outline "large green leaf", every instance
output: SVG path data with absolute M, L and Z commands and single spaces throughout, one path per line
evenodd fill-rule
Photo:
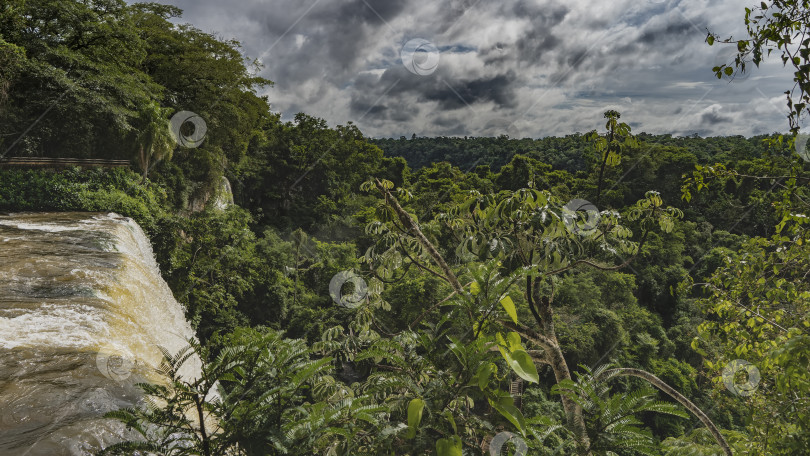
M 447 438 L 439 439 L 436 443 L 437 456 L 462 456 L 462 442 L 459 436 L 454 435 Z
M 509 365 L 516 374 L 522 378 L 530 382 L 535 383 L 539 383 L 539 377 L 534 362 L 528 353 L 522 349 L 518 349 L 505 356 Z
M 507 340 L 510 352 L 514 352 L 514 351 L 519 349 L 523 349 L 520 336 L 517 332 L 509 332 L 507 335 Z
M 416 435 L 417 430 L 421 421 L 425 403 L 421 398 L 416 398 L 411 400 L 408 406 L 408 430 L 406 436 L 407 439 L 413 439 Z
M 511 403 L 507 401 L 501 400 L 497 402 L 490 399 L 491 406 L 514 425 L 521 433 L 525 435 L 525 420 L 520 410 Z
M 500 300 L 500 302 L 504 309 L 516 325 L 518 322 L 515 304 L 509 296 L 506 296 Z
M 498 342 L 497 347 L 499 351 L 502 355 L 505 360 L 509 363 L 510 359 L 510 353 L 508 350 L 508 345 L 503 337 L 502 333 L 498 332 L 500 333 L 496 333 L 496 341 Z
M 478 387 L 483 391 L 488 384 L 493 370 L 494 364 L 486 362 L 479 366 L 476 375 Z

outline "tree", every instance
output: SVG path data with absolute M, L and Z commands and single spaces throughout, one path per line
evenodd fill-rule
M 569 387 L 572 376 L 556 334 L 552 303 L 555 277 L 578 267 L 591 267 L 608 270 L 626 266 L 639 251 L 649 231 L 655 226 L 669 232 L 680 213 L 676 209 L 663 207 L 663 202 L 654 191 L 628 210 L 629 220 L 637 220 L 642 230 L 639 243 L 630 241 L 631 231 L 619 224 L 620 214 L 604 210 L 597 226 L 589 219 L 584 223 L 551 194 L 530 188 L 490 195 L 473 194 L 468 200 L 455 206 L 445 216 L 437 218 L 455 232 L 460 242 L 455 255 L 466 262 L 466 268 L 473 281 L 466 288 L 436 246 L 393 194 L 391 182 L 377 181 L 366 183 L 365 188 L 377 188 L 386 202 L 379 209 L 379 220 L 368 228 L 380 236 L 380 241 L 367 252 L 366 259 L 384 277 L 390 276 L 390 259 L 402 255 L 424 270 L 445 280 L 453 291 L 451 295 L 469 302 L 466 309 L 472 324 L 473 340 L 497 347 L 511 368 L 524 379 L 537 381 L 535 363 L 550 365 L 559 386 Z M 561 394 L 567 427 L 575 439 L 578 454 L 589 455 L 595 451 L 586 421 L 583 400 L 574 394 Z M 519 322 L 516 305 L 507 292 L 513 285 L 525 281 L 524 296 L 536 327 Z M 727 455 L 731 454 L 727 444 L 708 418 L 688 400 L 685 405 L 713 429 L 713 434 Z M 522 415 L 511 409 L 494 407 L 525 434 Z M 651 374 L 640 375 L 680 401 L 685 398 Z M 617 265 L 605 264 L 603 255 L 616 252 L 631 256 Z M 494 302 L 499 302 L 507 318 L 498 318 Z M 453 342 L 457 348 L 470 345 L 462 338 Z M 469 369 L 487 373 L 486 363 Z M 435 233 L 438 227 L 428 223 L 426 230 Z M 409 194 L 401 189 L 397 193 L 408 200 Z M 620 371 L 613 374 L 631 374 L 638 371 Z M 536 346 L 536 350 L 525 350 L 529 346 Z M 641 401 L 644 394 L 633 399 Z
M 148 178 L 151 160 L 170 160 L 177 141 L 171 132 L 168 117 L 170 108 L 162 108 L 155 102 L 150 102 L 140 113 L 136 127 L 136 146 L 138 150 L 138 158 L 143 174 L 143 179 Z
M 693 346 L 706 356 L 710 343 L 719 356 L 707 358 L 706 365 L 714 373 L 718 385 L 734 393 L 737 384 L 750 385 L 736 400 L 745 404 L 745 416 L 750 425 L 742 454 L 766 454 L 783 455 L 798 454 L 810 445 L 810 373 L 810 290 L 806 277 L 810 269 L 810 254 L 806 216 L 794 212 L 782 233 L 768 238 L 754 238 L 745 242 L 739 251 L 727 256 L 724 263 L 706 282 L 694 284 L 705 290 L 699 302 L 707 317 L 699 327 L 701 339 L 696 339 Z M 740 359 L 757 370 L 758 376 L 738 379 Z
M 139 113 L 137 109 L 163 93 L 161 87 L 149 80 L 138 67 L 146 53 L 142 41 L 138 38 L 127 4 L 121 0 L 100 0 L 89 2 L 39 0 L 35 1 L 14 0 L 0 5 L 0 36 L 3 41 L 22 50 L 25 56 L 18 60 L 18 69 L 7 82 L 14 87 L 9 93 L 7 108 L 0 110 L 0 129 L 24 137 L 12 149 L 16 155 L 45 154 L 49 156 L 98 157 L 121 156 L 120 147 L 124 136 L 132 130 Z
M 24 53 L 21 48 L 5 41 L 0 38 L 0 68 L 3 68 L 0 71 L 0 105 L 4 104 L 8 97 L 8 92 L 12 81 L 16 75 L 21 69 L 22 64 L 24 60 Z
M 186 378 L 180 372 L 188 362 L 207 358 L 207 354 L 197 342 L 191 340 L 189 346 L 175 354 L 169 352 L 162 348 L 163 358 L 157 370 L 167 380 L 166 384 L 140 384 L 147 400 L 143 408 L 128 408 L 106 413 L 105 417 L 119 420 L 140 436 L 140 440 L 130 440 L 111 445 L 101 451 L 100 455 L 123 455 L 144 451 L 169 456 L 177 456 L 194 454 L 209 456 L 233 451 L 233 446 L 226 435 L 218 431 L 222 425 L 220 421 L 223 413 L 221 401 L 215 399 L 219 370 L 228 367 L 223 357 L 213 363 L 203 362 L 200 378 Z
M 763 454 L 786 455 L 802 453 L 810 443 L 810 374 L 810 290 L 807 279 L 810 268 L 810 216 L 810 188 L 806 185 L 810 181 L 804 161 L 794 153 L 785 175 L 743 175 L 720 164 L 710 167 L 698 167 L 684 183 L 683 198 L 690 201 L 693 192 L 702 191 L 724 179 L 748 179 L 771 180 L 777 190 L 768 200 L 778 223 L 772 236 L 747 238 L 736 252 L 726 252 L 722 264 L 703 283 L 690 278 L 682 284 L 681 292 L 693 287 L 702 290 L 698 302 L 705 315 L 705 321 L 699 325 L 699 337 L 694 340 L 693 347 L 706 357 L 705 364 L 714 374 L 715 383 L 734 395 L 730 401 L 738 403 L 748 427 L 748 433 L 740 437 L 739 454 Z
M 279 228 L 290 229 L 301 228 L 313 231 L 316 226 L 327 223 L 332 216 L 347 216 L 352 214 L 351 209 L 358 210 L 368 203 L 357 199 L 357 188 L 367 177 L 390 163 L 376 146 L 367 143 L 358 128 L 352 124 L 329 129 L 325 120 L 298 113 L 293 122 L 282 123 L 275 119 L 268 119 L 259 135 L 254 138 L 251 157 L 235 170 L 242 184 L 243 199 L 239 201 L 248 208 L 267 217 L 266 223 Z M 393 164 L 393 173 L 406 171 Z M 401 182 L 401 176 L 391 176 Z
M 597 132 L 593 132 L 590 137 L 593 142 L 599 158 L 599 171 L 598 176 L 595 203 L 598 207 L 601 201 L 601 197 L 604 175 L 606 166 L 618 166 L 621 162 L 622 153 L 628 149 L 638 146 L 638 142 L 631 133 L 631 129 L 629 125 L 623 122 L 619 122 L 620 116 L 620 112 L 613 110 L 608 110 L 603 114 L 607 121 L 605 126 L 607 130 L 604 136 L 600 136 Z
M 606 381 L 622 373 L 621 369 L 608 369 L 608 366 L 601 366 L 594 371 L 586 368 L 584 373 L 577 373 L 578 381 L 566 380 L 554 386 L 553 391 L 568 398 L 581 406 L 586 419 L 591 452 L 595 455 L 609 455 L 621 451 L 631 451 L 645 455 L 659 455 L 657 446 L 650 432 L 644 429 L 638 415 L 647 412 L 663 413 L 685 418 L 689 417 L 673 403 L 655 400 L 655 392 L 648 388 L 640 388 L 626 394 L 610 394 L 610 388 Z

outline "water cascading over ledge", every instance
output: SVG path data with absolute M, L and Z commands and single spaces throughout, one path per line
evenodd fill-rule
M 86 455 L 120 439 L 125 429 L 120 423 L 102 418 L 105 412 L 138 404 L 142 397 L 136 382 L 160 381 L 153 370 L 162 359 L 158 346 L 166 347 L 172 353 L 179 351 L 193 334 L 181 307 L 162 278 L 148 239 L 134 221 L 116 214 L 86 213 L 22 213 L 0 216 L 0 455 Z M 188 362 L 183 376 L 194 378 L 199 371 L 199 363 Z

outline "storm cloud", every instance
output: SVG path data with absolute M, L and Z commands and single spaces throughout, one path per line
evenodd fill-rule
M 602 125 L 602 112 L 617 108 L 637 132 L 716 135 L 738 134 L 749 135 L 786 130 L 784 91 L 791 85 L 791 74 L 775 59 L 735 80 L 717 79 L 710 68 L 729 61 L 733 50 L 705 44 L 706 29 L 727 36 L 744 34 L 744 5 L 732 0 L 709 2 L 693 0 L 619 0 L 614 2 L 506 0 L 498 2 L 478 0 L 347 0 L 279 0 L 267 1 L 175 0 L 170 2 L 184 9 L 183 21 L 226 39 L 238 39 L 247 57 L 258 58 L 263 65 L 260 75 L 276 82 L 266 93 L 273 109 L 289 120 L 299 111 L 326 119 L 332 125 L 354 121 L 366 135 L 377 137 L 508 134 L 525 138 L 589 131 Z M 402 62 L 402 47 L 413 39 L 431 43 L 438 52 L 438 62 L 429 68 L 426 52 L 415 53 L 411 62 Z

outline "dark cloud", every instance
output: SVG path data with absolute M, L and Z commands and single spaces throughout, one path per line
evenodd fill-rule
M 646 46 L 655 45 L 659 45 L 663 43 L 677 46 L 682 44 L 682 38 L 693 38 L 695 32 L 696 24 L 685 19 L 681 21 L 667 24 L 663 27 L 653 26 L 645 28 L 639 37 L 638 41 L 642 43 Z
M 480 103 L 493 102 L 498 108 L 508 108 L 516 106 L 516 96 L 512 86 L 516 78 L 513 72 L 484 79 L 454 81 L 434 85 L 434 89 L 426 91 L 423 95 L 424 100 L 437 101 L 441 110 L 454 110 Z
M 563 20 L 570 10 L 569 8 L 564 5 L 559 4 L 535 2 L 522 0 L 511 2 L 503 2 L 503 9 L 508 11 L 515 17 L 529 18 L 538 28 L 549 29 Z
M 701 119 L 702 123 L 707 124 L 712 126 L 723 123 L 728 123 L 734 120 L 729 116 L 723 115 L 719 112 L 715 111 L 709 111 L 711 112 L 706 112 L 701 115 Z
M 370 115 L 377 117 L 386 117 L 387 106 L 383 105 L 370 103 L 358 97 L 351 101 L 351 109 L 353 113 L 361 115 L 361 116 Z
M 422 135 L 475 135 L 493 131 L 493 124 L 508 118 L 509 128 L 526 136 L 562 135 L 599 127 L 605 106 L 617 106 L 634 129 L 665 133 L 698 132 L 714 134 L 747 134 L 784 129 L 781 94 L 790 84 L 790 73 L 780 73 L 779 63 L 753 71 L 742 90 L 718 82 L 709 71 L 719 54 L 704 43 L 706 28 L 739 35 L 744 29 L 742 9 L 734 0 L 698 3 L 674 0 L 662 3 L 628 0 L 612 2 L 535 0 L 448 0 L 440 2 L 419 0 L 243 0 L 234 3 L 218 0 L 174 0 L 185 12 L 183 20 L 226 38 L 238 38 L 248 56 L 260 57 L 265 67 L 261 74 L 277 83 L 268 93 L 273 108 L 289 120 L 298 110 L 322 117 L 333 124 L 354 120 L 370 136 L 384 136 L 415 133 Z M 399 62 L 402 45 L 414 38 L 430 40 L 441 52 L 437 70 L 429 74 L 414 75 Z
M 555 50 L 562 41 L 548 29 L 544 28 L 537 28 L 531 29 L 517 41 L 516 46 L 520 60 L 526 62 L 531 65 L 543 65 L 543 60 L 544 56 Z

